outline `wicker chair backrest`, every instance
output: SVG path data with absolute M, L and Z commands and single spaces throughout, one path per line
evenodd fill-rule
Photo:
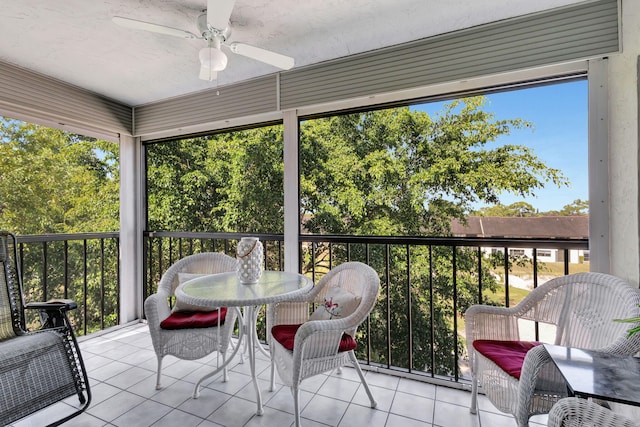
M 580 273 L 551 280 L 535 290 L 527 297 L 531 303 L 525 305 L 527 309 L 521 318 L 556 324 L 555 344 L 566 346 L 591 349 L 603 348 L 626 336 L 629 329 L 629 323 L 616 322 L 613 320 L 640 316 L 640 292 L 626 281 L 613 276 L 597 273 Z M 638 343 L 629 342 L 630 348 L 638 347 Z M 630 341 L 639 340 L 639 336 Z
M 321 286 L 313 301 L 317 304 L 321 304 L 328 291 L 333 287 L 339 287 L 361 298 L 366 289 L 365 277 L 358 271 L 346 269 L 331 275 L 327 275 L 325 280 L 320 281 L 316 286 Z
M 344 320 L 348 320 L 348 325 L 344 332 L 352 336 L 356 336 L 357 329 L 373 309 L 377 300 L 380 287 L 379 278 L 376 272 L 370 267 L 364 264 L 357 262 L 348 262 L 340 265 L 329 271 L 315 286 L 312 292 L 314 305 L 321 305 L 327 292 L 334 287 L 339 287 L 359 297 L 360 301 L 358 306 L 354 312 Z
M 173 264 L 167 270 L 163 275 L 158 286 L 158 292 L 163 292 L 167 295 L 174 295 L 176 288 L 180 285 L 178 273 L 201 274 L 214 274 L 218 273 L 231 272 L 237 270 L 237 263 L 236 259 L 223 253 L 213 252 L 205 252 L 201 253 L 189 255 Z

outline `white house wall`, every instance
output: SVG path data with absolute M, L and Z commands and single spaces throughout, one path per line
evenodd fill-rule
M 564 250 L 560 249 L 551 249 L 537 248 L 537 262 L 550 262 L 548 263 L 564 262 L 563 254 Z M 581 249 L 571 249 L 569 252 L 569 264 L 577 264 L 589 262 L 589 252 Z M 517 255 L 523 256 L 531 260 L 533 259 L 533 249 L 529 248 L 512 248 L 508 250 L 511 256 L 515 255 L 514 251 L 519 251 Z M 504 253 L 504 248 L 500 247 L 482 247 L 481 250 L 488 255 L 494 253 Z M 544 254 L 548 252 L 548 256 Z

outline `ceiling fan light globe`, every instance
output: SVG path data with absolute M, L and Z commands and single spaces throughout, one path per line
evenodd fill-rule
M 224 52 L 219 49 L 211 47 L 207 47 L 200 50 L 199 55 L 200 62 L 202 67 L 206 67 L 213 71 L 220 71 L 226 68 L 228 59 Z
M 205 67 L 200 66 L 200 69 L 199 78 L 206 81 L 213 81 L 217 79 L 217 72 Z

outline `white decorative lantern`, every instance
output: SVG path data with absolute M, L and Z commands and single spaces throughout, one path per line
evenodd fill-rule
M 236 257 L 238 261 L 237 275 L 241 283 L 251 284 L 258 281 L 262 274 L 263 252 L 263 248 L 262 244 L 257 237 L 242 237 L 237 246 Z

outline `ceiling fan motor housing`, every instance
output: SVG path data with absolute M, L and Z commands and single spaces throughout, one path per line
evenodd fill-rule
M 209 40 L 217 36 L 221 38 L 221 42 L 228 40 L 231 34 L 231 26 L 227 25 L 224 29 L 218 29 L 211 27 L 208 23 L 207 18 L 207 14 L 206 9 L 203 13 L 198 16 L 197 21 L 197 25 L 199 33 L 205 40 Z

